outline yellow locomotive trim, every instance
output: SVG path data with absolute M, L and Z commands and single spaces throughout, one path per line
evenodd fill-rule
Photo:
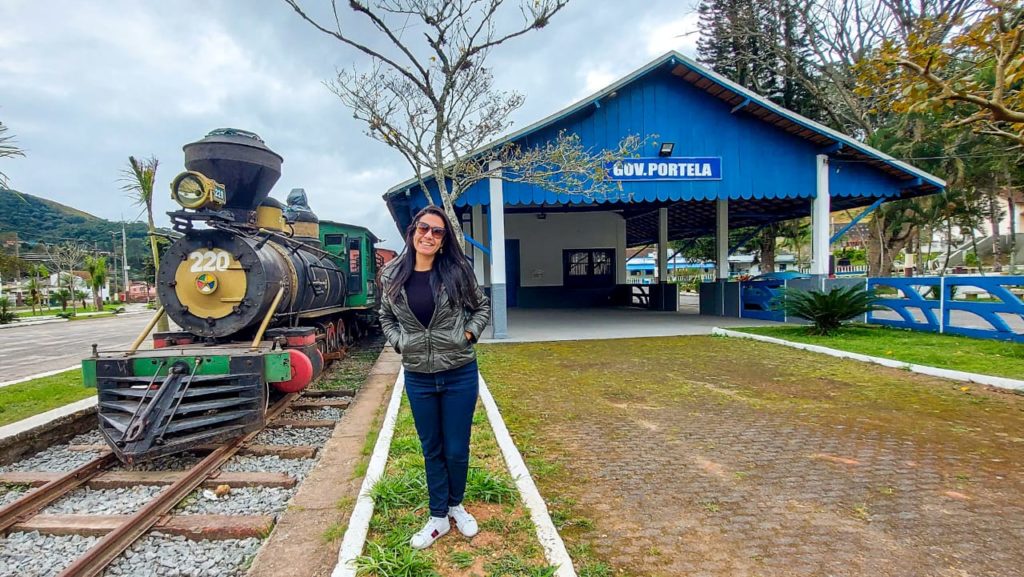
M 188 312 L 196 317 L 220 319 L 232 314 L 234 305 L 243 300 L 247 289 L 246 273 L 238 262 L 227 253 L 219 248 L 200 253 L 201 258 L 190 257 L 179 263 L 175 273 L 175 292 L 181 304 L 188 308 Z M 224 263 L 228 264 L 222 268 L 208 263 Z M 211 271 L 199 270 L 207 266 L 216 269 Z M 207 252 L 213 252 L 214 258 L 204 256 Z
M 276 231 L 285 231 L 285 221 L 282 209 L 272 206 L 262 205 L 256 208 L 256 223 L 258 227 Z
M 312 222 L 296 222 L 292 224 L 292 226 L 294 232 L 294 236 L 298 237 L 313 238 L 319 238 L 319 224 Z

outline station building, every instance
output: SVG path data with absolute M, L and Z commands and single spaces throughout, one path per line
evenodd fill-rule
M 627 247 L 657 246 L 659 279 L 667 278 L 667 242 L 715 234 L 718 278 L 728 279 L 729 228 L 761 226 L 798 217 L 812 216 L 812 275 L 827 275 L 830 238 L 829 212 L 878 205 L 882 202 L 936 193 L 945 186 L 941 179 L 775 104 L 673 51 L 583 100 L 488 145 L 485 149 L 513 143 L 523 148 L 543 145 L 564 131 L 578 135 L 585 149 L 613 151 L 628 134 L 649 138 L 639 156 L 609 166 L 610 179 L 619 181 L 615 192 L 602 194 L 558 194 L 539 186 L 493 178 L 474 183 L 455 203 L 479 280 L 492 294 L 494 337 L 506 337 L 508 307 L 580 307 L 630 304 L 630 288 L 626 262 Z M 415 178 L 390 188 L 383 196 L 400 232 L 428 201 Z M 676 310 L 675 286 L 651 285 L 648 301 L 654 309 Z M 424 180 L 436 205 L 441 203 L 430 176 Z

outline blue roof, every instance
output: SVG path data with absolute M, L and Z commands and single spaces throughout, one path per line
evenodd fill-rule
M 656 156 L 659 142 L 675 142 L 675 156 L 721 157 L 722 179 L 713 181 L 622 182 L 620 190 L 605 197 L 561 194 L 533 185 L 505 181 L 503 188 L 506 206 L 625 204 L 725 200 L 774 202 L 778 209 L 775 220 L 794 217 L 797 204 L 806 212 L 806 200 L 816 195 L 815 155 L 830 154 L 830 191 L 835 209 L 866 205 L 880 197 L 893 198 L 916 196 L 940 191 L 946 185 L 941 179 L 784 108 L 736 84 L 676 52 L 670 52 L 620 80 L 561 111 L 486 145 L 479 152 L 513 141 L 526 148 L 555 138 L 562 130 L 579 135 L 583 146 L 597 150 L 615 147 L 628 134 L 657 135 L 650 150 L 641 151 L 641 156 Z M 413 178 L 391 188 L 384 196 L 401 227 L 405 211 L 413 212 L 427 203 Z M 456 201 L 456 206 L 483 205 L 490 203 L 487 180 L 472 185 Z M 436 203 L 440 204 L 435 184 L 428 176 L 426 182 Z M 405 204 L 403 212 L 395 204 Z

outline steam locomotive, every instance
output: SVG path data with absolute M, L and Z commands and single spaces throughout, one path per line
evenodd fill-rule
M 326 363 L 342 354 L 345 346 L 366 333 L 375 324 L 377 260 L 373 246 L 380 240 L 363 227 L 317 219 L 302 188 L 292 190 L 285 205 L 268 195 L 280 176 L 283 159 L 253 133 L 235 129 L 219 129 L 184 147 L 186 170 L 171 182 L 172 199 L 183 208 L 169 214 L 174 229 L 183 235 L 168 248 L 157 270 L 158 293 L 162 307 L 128 352 L 98 352 L 83 361 L 84 383 L 97 387 L 100 431 L 117 456 L 128 464 L 233 438 L 263 427 L 270 396 L 301 391 L 322 371 Z M 182 330 L 153 333 L 153 350 L 139 351 L 139 347 L 164 313 Z

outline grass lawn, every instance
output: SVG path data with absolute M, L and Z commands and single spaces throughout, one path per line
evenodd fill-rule
M 413 550 L 408 543 L 411 536 L 423 526 L 429 514 L 427 507 L 428 496 L 421 449 L 407 401 L 403 397 L 385 473 L 372 491 L 375 507 L 364 555 L 356 559 L 360 574 L 381 577 L 474 576 L 541 577 L 553 575 L 555 569 L 547 565 L 528 513 L 520 503 L 517 489 L 509 475 L 483 408 L 479 404 L 474 417 L 470 467 L 466 496 L 466 507 L 478 520 L 481 532 L 471 540 L 462 536 L 453 524 L 451 532 L 423 551 Z
M 68 404 L 95 395 L 97 390 L 82 385 L 81 369 L 76 369 L 54 375 L 0 388 L 0 427 Z
M 944 335 L 876 326 L 854 325 L 843 329 L 838 335 L 826 337 L 807 334 L 806 329 L 798 326 L 741 328 L 735 330 L 798 342 L 930 366 L 1019 379 L 1024 378 L 1024 344 L 949 335 Z

